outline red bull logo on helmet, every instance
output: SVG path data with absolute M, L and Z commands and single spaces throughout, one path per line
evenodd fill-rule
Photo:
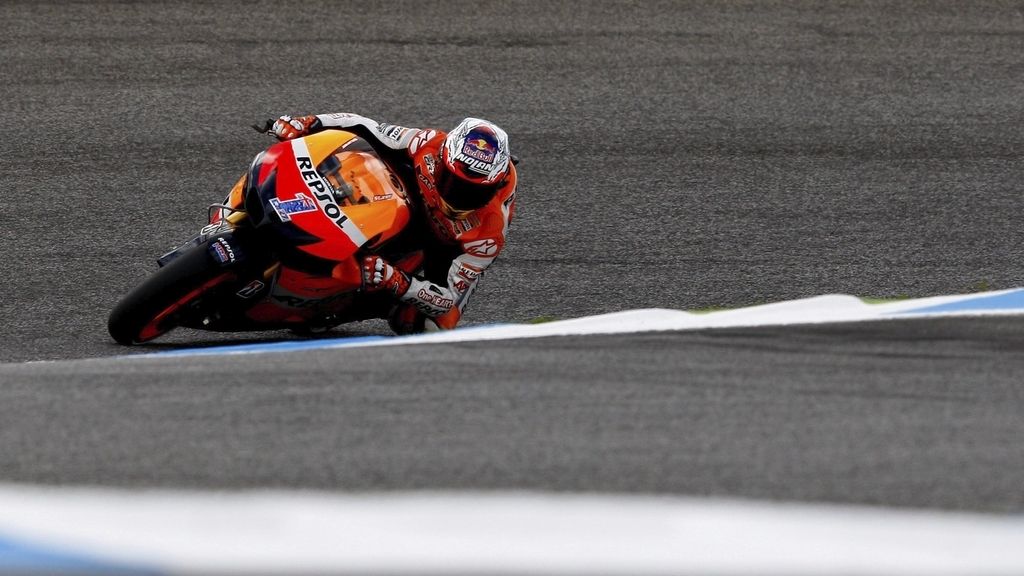
M 462 149 L 462 154 L 485 163 L 491 163 L 495 160 L 498 149 L 496 138 L 490 134 L 486 134 L 483 130 L 475 129 L 468 134 Z
M 509 163 L 508 146 L 508 137 L 500 128 L 484 120 L 473 118 L 466 118 L 445 138 L 443 160 L 450 168 L 470 179 L 475 177 L 465 172 L 477 174 L 488 183 L 494 182 L 498 177 L 507 172 Z

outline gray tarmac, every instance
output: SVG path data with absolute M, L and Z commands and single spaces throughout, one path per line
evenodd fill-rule
M 959 320 L 531 341 L 269 356 L 264 360 L 82 361 L 126 353 L 105 334 L 106 315 L 120 297 L 153 270 L 155 257 L 193 234 L 266 141 L 247 126 L 278 114 L 351 111 L 402 125 L 448 127 L 469 114 L 493 119 L 506 129 L 522 162 L 519 200 L 508 246 L 469 305 L 467 324 L 572 317 L 631 308 L 740 306 L 828 293 L 883 297 L 959 293 L 1024 285 L 1021 183 L 1024 179 L 1024 10 L 1016 2 L 516 2 L 158 3 L 10 1 L 0 4 L 0 288 L 0 454 L 0 481 L 185 486 L 311 486 L 332 488 L 501 487 L 670 492 L 994 510 L 1021 510 L 1021 322 L 1015 319 Z M 182 331 L 145 350 L 238 340 L 293 338 L 286 332 L 237 337 Z M 332 335 L 381 333 L 385 327 L 371 321 Z
M 214 357 L 107 359 L 0 366 L 0 468 L 3 480 L 34 483 L 207 488 L 300 487 L 332 490 L 467 489 L 520 489 L 665 493 L 1018 512 L 1024 508 L 1024 398 L 1019 380 L 1024 367 L 1024 317 L 996 319 L 921 320 L 822 326 L 533 339 L 499 342 Z

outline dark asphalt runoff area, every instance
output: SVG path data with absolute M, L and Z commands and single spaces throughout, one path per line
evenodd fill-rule
M 502 488 L 655 492 L 1003 511 L 1024 511 L 1024 322 L 1021 318 L 936 320 L 550 339 L 214 358 L 109 360 L 112 355 L 192 345 L 295 337 L 287 333 L 230 336 L 181 331 L 140 350 L 121 349 L 106 335 L 106 316 L 118 299 L 155 269 L 154 257 L 193 235 L 204 222 L 207 204 L 218 201 L 268 141 L 248 125 L 284 113 L 357 112 L 389 123 L 447 128 L 469 115 L 490 118 L 505 128 L 521 163 L 517 211 L 508 245 L 468 307 L 467 324 L 575 317 L 624 309 L 733 307 L 833 293 L 878 297 L 917 297 L 1024 286 L 1024 9 L 1019 2 L 609 1 L 476 3 L 408 0 L 393 2 L 0 2 L 0 381 L 0 482 L 186 487 L 306 486 L 331 489 Z M 341 328 L 330 336 L 383 333 L 381 322 Z

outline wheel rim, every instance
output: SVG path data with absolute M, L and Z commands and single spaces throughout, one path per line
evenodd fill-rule
M 184 306 L 189 303 L 202 293 L 234 276 L 233 274 L 226 272 L 215 277 L 198 287 L 172 303 L 157 315 L 139 331 L 137 343 L 142 343 L 157 337 L 167 331 L 168 328 L 161 326 L 163 322 Z

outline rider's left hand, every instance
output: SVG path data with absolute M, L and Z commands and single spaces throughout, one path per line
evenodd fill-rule
M 410 280 L 408 275 L 401 270 L 392 266 L 385 260 L 378 256 L 365 256 L 362 263 L 362 272 L 364 289 L 368 291 L 389 290 L 397 297 L 404 295 L 409 290 Z
M 285 115 L 280 117 L 272 126 L 270 130 L 278 139 L 282 141 L 289 140 L 300 137 L 319 130 L 321 126 L 320 120 L 314 115 L 295 117 Z

